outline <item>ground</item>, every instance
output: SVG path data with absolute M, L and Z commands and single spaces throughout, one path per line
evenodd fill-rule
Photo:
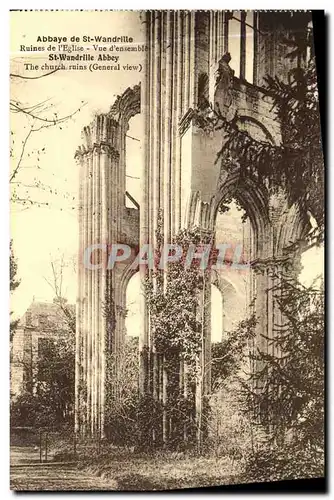
M 114 450 L 114 453 L 103 453 L 98 457 L 93 457 L 90 462 L 86 460 L 77 462 L 70 461 L 60 462 L 56 456 L 50 458 L 50 463 L 39 463 L 39 450 L 32 447 L 11 447 L 11 489 L 18 491 L 40 490 L 44 491 L 51 490 L 130 490 L 135 491 L 146 490 L 160 490 L 212 486 L 235 483 L 236 476 L 230 474 L 234 464 L 228 459 L 218 459 L 199 457 L 191 457 L 178 453 L 158 454 L 153 457 L 135 454 L 128 450 Z
M 90 474 L 83 470 L 78 470 L 77 464 L 66 462 L 62 463 L 58 462 L 39 463 L 39 451 L 32 447 L 11 447 L 10 486 L 11 490 L 20 491 L 41 491 L 104 490 L 115 490 L 117 485 L 112 479 L 104 480 L 92 473 Z

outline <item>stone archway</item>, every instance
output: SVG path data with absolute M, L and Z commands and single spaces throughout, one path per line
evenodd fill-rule
M 131 273 L 128 269 L 138 248 L 139 240 L 139 225 L 140 209 L 126 207 L 126 136 L 131 118 L 140 112 L 140 85 L 126 89 L 123 95 L 118 97 L 108 113 L 96 116 L 92 123 L 83 130 L 83 145 L 78 148 L 76 155 L 79 168 L 79 230 L 80 236 L 79 255 L 83 255 L 84 251 L 94 244 L 102 244 L 108 248 L 114 244 L 122 243 L 130 246 L 133 252 L 129 263 L 120 265 L 110 271 L 105 264 L 93 271 L 86 268 L 81 257 L 78 268 L 78 293 L 76 327 L 76 348 L 75 429 L 85 435 L 103 435 L 104 419 L 106 367 L 106 349 L 111 349 L 116 353 L 122 344 L 124 333 L 126 279 L 130 279 Z
M 223 200 L 235 196 L 246 209 L 253 228 L 253 239 L 251 272 L 253 276 L 252 296 L 256 298 L 255 310 L 261 317 L 256 341 L 259 347 L 267 348 L 267 342 L 260 335 L 272 336 L 275 319 L 273 299 L 267 292 L 271 285 L 270 268 L 283 252 L 285 243 L 295 236 L 294 232 L 303 232 L 303 222 L 292 209 L 287 219 L 285 195 L 274 193 L 236 168 L 232 171 L 216 163 L 217 153 L 222 147 L 222 133 L 209 134 L 199 126 L 193 114 L 200 103 L 197 83 L 200 74 L 209 75 L 204 87 L 214 105 L 218 103 L 225 116 L 243 121 L 243 125 L 261 133 L 266 142 L 280 143 L 280 125 L 272 106 L 272 99 L 260 89 L 235 78 L 223 54 L 221 24 L 216 12 L 190 11 L 147 11 L 146 16 L 146 37 L 147 47 L 142 94 L 139 86 L 127 90 L 118 98 L 108 113 L 95 118 L 93 125 L 84 129 L 85 143 L 77 152 L 80 174 L 80 209 L 79 218 L 81 251 L 97 239 L 129 244 L 133 249 L 142 244 L 156 245 L 159 216 L 162 212 L 163 239 L 168 243 L 182 228 L 196 226 L 207 232 L 213 232 L 219 205 Z M 126 284 L 132 273 L 125 267 L 120 267 L 119 273 L 102 273 L 93 276 L 81 267 L 79 271 L 79 283 L 77 323 L 76 382 L 76 430 L 95 436 L 103 433 L 104 391 L 105 370 L 104 363 L 104 344 L 107 328 L 98 298 L 105 298 L 115 306 L 115 323 L 122 326 Z M 142 203 L 139 211 L 125 206 L 125 190 L 126 135 L 130 118 L 143 108 L 145 143 L 143 147 L 144 164 L 142 184 Z M 141 390 L 146 392 L 149 376 L 145 355 L 153 346 L 147 313 L 140 328 Z M 121 341 L 123 328 L 115 326 L 115 349 Z M 206 331 L 205 364 L 210 356 L 210 336 Z M 212 70 L 219 62 L 221 76 L 226 75 L 218 81 Z M 264 65 L 257 58 L 259 75 L 264 72 Z M 292 234 L 287 227 L 290 220 L 294 221 Z

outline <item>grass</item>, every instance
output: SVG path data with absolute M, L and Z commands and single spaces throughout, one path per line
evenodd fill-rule
M 223 484 L 234 484 L 237 480 L 237 468 L 230 458 L 217 458 L 199 456 L 182 453 L 158 453 L 151 455 L 136 453 L 129 450 L 108 447 L 108 450 L 104 450 L 99 456 L 82 457 L 79 461 L 79 467 L 104 479 L 114 481 L 118 486 L 114 489 L 125 491 L 149 491 L 179 489 L 222 485 Z

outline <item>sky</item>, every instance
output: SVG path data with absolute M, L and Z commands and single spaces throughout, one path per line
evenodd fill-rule
M 54 106 L 42 116 L 52 117 L 56 111 L 59 117 L 68 115 L 81 108 L 72 118 L 59 126 L 41 130 L 30 136 L 16 181 L 20 182 L 20 193 L 37 202 L 50 203 L 47 207 L 34 204 L 30 209 L 16 204 L 12 206 L 11 233 L 21 283 L 13 295 L 11 307 L 15 315 L 22 315 L 33 300 L 52 301 L 54 292 L 46 280 L 51 278 L 50 262 L 59 260 L 63 254 L 67 265 L 64 278 L 64 291 L 69 301 L 74 303 L 76 299 L 76 280 L 73 263 L 77 254 L 78 231 L 76 206 L 77 200 L 78 172 L 74 156 L 76 149 L 81 143 L 81 129 L 92 121 L 94 114 L 107 111 L 118 95 L 123 93 L 126 88 L 140 83 L 142 73 L 121 71 L 115 72 L 59 71 L 46 77 L 33 80 L 11 78 L 11 98 L 31 107 L 48 99 L 46 105 Z M 36 42 L 38 36 L 81 37 L 85 35 L 120 36 L 132 37 L 137 44 L 144 43 L 143 27 L 138 12 L 70 12 L 52 12 L 48 11 L 20 12 L 11 12 L 11 73 L 29 76 L 39 76 L 43 71 L 26 71 L 22 63 L 29 62 L 40 65 L 48 61 L 44 52 L 22 52 L 19 46 L 42 45 Z M 11 138 L 14 142 L 12 169 L 17 165 L 22 151 L 22 144 L 27 134 L 29 122 L 21 113 L 11 114 Z M 125 51 L 122 55 L 122 64 L 142 62 L 143 53 Z M 138 143 L 132 148 L 128 142 L 129 160 L 133 170 L 137 163 Z M 49 187 L 45 190 L 22 187 L 34 183 L 34 177 Z M 130 181 L 132 192 L 136 197 L 136 181 Z M 140 131 L 132 126 L 131 133 L 138 136 Z

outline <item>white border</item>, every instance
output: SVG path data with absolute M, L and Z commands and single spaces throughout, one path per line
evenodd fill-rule
M 0 270 L 1 282 L 0 289 L 1 293 L 0 302 L 0 331 L 2 335 L 2 343 L 0 351 L 1 387 L 1 400 L 2 404 L 1 421 L 1 444 L 0 459 L 1 481 L 0 486 L 1 498 L 8 499 L 13 495 L 9 490 L 9 417 L 8 413 L 9 387 L 9 321 L 8 317 L 9 303 L 8 281 L 9 231 L 8 182 L 9 164 L 8 160 L 9 140 L 9 78 L 8 74 L 9 50 L 9 9 L 27 9 L 27 2 L 11 2 L 5 1 L 0 8 L 0 43 L 2 58 L 0 67 L 2 75 L 0 79 L 1 87 L 1 150 L 2 158 L 0 172 L 0 219 L 1 223 Z M 193 0 L 181 1 L 170 0 L 166 2 L 159 2 L 159 8 L 170 9 L 240 9 L 259 10 L 324 9 L 329 16 L 329 48 L 328 64 L 331 58 L 333 43 L 331 16 L 333 9 L 331 1 L 285 0 L 272 4 L 267 1 L 240 2 L 204 1 Z M 123 0 L 117 3 L 105 0 L 86 1 L 60 0 L 52 3 L 40 0 L 32 0 L 29 4 L 29 9 L 49 9 L 66 10 L 77 9 L 94 10 L 111 9 L 120 10 L 139 9 L 143 10 L 157 8 L 157 2 L 147 0 L 139 3 L 132 0 Z M 326 419 L 330 423 L 331 409 L 330 404 L 333 400 L 333 375 L 329 358 L 333 350 L 333 343 L 330 338 L 332 319 L 334 308 L 334 297 L 333 292 L 328 299 L 328 322 L 327 345 L 327 367 L 328 371 L 327 396 L 329 413 Z M 328 190 L 328 199 L 329 205 L 327 214 L 329 222 L 328 233 L 328 257 L 332 256 L 334 250 L 331 237 L 334 233 L 333 204 L 329 202 L 334 194 L 334 175 L 328 176 L 330 186 Z M 328 171 L 331 164 L 331 146 L 333 138 L 333 132 L 331 128 L 328 132 Z M 331 487 L 330 479 L 333 475 L 333 459 L 329 460 L 328 480 Z M 328 88 L 329 95 L 333 79 L 333 66 L 330 65 Z M 332 435 L 328 431 L 328 458 L 332 449 Z M 329 100 L 331 104 L 328 119 L 328 126 L 333 115 L 333 101 Z M 327 291 L 333 284 L 333 278 L 328 274 Z M 71 493 L 63 493 L 63 498 L 70 498 Z M 237 497 L 245 497 L 246 495 L 233 495 Z M 283 495 L 288 498 L 294 495 Z M 91 494 L 92 499 L 97 495 Z

